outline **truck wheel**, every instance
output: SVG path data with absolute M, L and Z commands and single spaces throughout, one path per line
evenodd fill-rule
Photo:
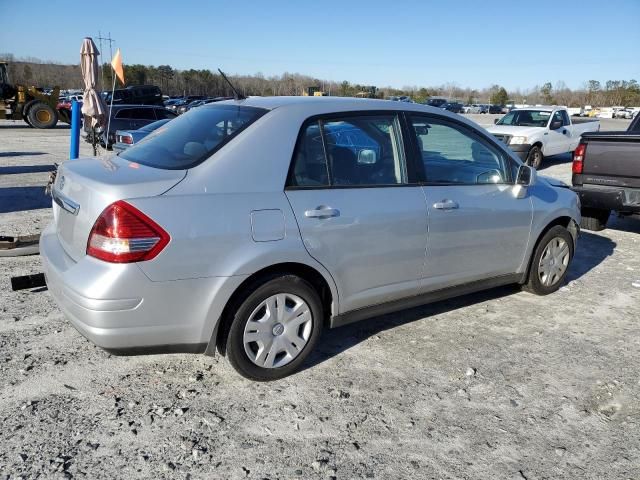
M 523 287 L 524 290 L 537 295 L 547 295 L 559 289 L 563 282 L 574 254 L 573 238 L 567 229 L 557 224 L 549 229 L 541 239 L 533 252 L 527 282 Z
M 608 210 L 604 210 L 588 208 L 584 208 L 581 212 L 582 216 L 580 226 L 584 229 L 594 231 L 600 231 L 606 228 L 607 221 L 609 217 L 611 212 Z
M 29 122 L 35 128 L 43 129 L 54 128 L 58 120 L 57 112 L 50 106 L 43 102 L 37 102 L 32 105 L 27 114 Z
M 32 128 L 33 128 L 33 126 L 30 122 L 28 116 L 29 115 L 23 115 L 23 119 L 28 126 Z
M 539 146 L 533 146 L 529 151 L 527 158 L 525 163 L 535 169 L 539 169 L 542 163 L 543 159 L 543 154 Z

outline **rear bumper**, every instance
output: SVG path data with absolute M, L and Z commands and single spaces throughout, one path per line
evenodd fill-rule
M 46 280 L 49 291 L 64 314 L 81 334 L 98 346 L 117 353 L 127 354 L 144 353 L 203 352 L 211 338 L 226 302 L 245 277 L 217 277 L 161 282 L 153 282 L 144 274 L 137 264 L 110 264 L 88 256 L 75 263 L 63 250 L 52 223 L 42 234 L 40 242 L 40 252 Z
M 618 212 L 633 213 L 640 213 L 640 189 L 635 188 L 609 187 L 605 187 L 593 185 L 574 186 L 573 189 L 578 195 L 580 199 L 582 207 L 604 210 L 613 210 Z

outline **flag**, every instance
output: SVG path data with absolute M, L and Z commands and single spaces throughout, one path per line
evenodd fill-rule
M 119 47 L 116 53 L 112 60 L 111 65 L 117 77 L 120 81 L 123 86 L 125 85 L 124 73 L 123 68 L 121 53 Z

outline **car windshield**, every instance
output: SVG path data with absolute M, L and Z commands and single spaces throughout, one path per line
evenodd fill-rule
M 150 132 L 154 131 L 163 125 L 167 123 L 171 119 L 162 119 L 164 120 L 159 120 L 150 124 L 147 125 L 137 130 L 140 130 L 138 131 Z
M 551 112 L 547 111 L 527 110 L 513 110 L 500 119 L 496 125 L 524 126 L 539 127 L 544 127 L 546 126 L 551 115 Z
M 266 110 L 257 108 L 231 105 L 217 105 L 195 109 L 173 120 L 163 128 L 158 129 L 148 136 L 145 141 L 131 147 L 119 154 L 121 158 L 144 165 L 164 169 L 186 169 L 194 167 L 210 156 L 218 149 L 264 114 Z

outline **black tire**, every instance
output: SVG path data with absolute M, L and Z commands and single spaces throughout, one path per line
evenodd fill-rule
M 582 215 L 580 224 L 581 228 L 588 230 L 595 231 L 600 231 L 606 228 L 606 225 L 611 212 L 608 210 L 604 210 L 588 208 L 583 208 L 580 215 Z
M 542 164 L 543 158 L 543 154 L 539 146 L 535 145 L 530 149 L 525 163 L 530 166 L 537 170 Z
M 28 126 L 32 128 L 33 128 L 33 126 L 30 122 L 28 116 L 29 115 L 23 115 L 23 119 Z
M 574 244 L 572 236 L 566 228 L 559 225 L 556 225 L 549 229 L 542 237 L 536 246 L 530 264 L 527 281 L 523 286 L 524 290 L 537 295 L 547 295 L 558 290 L 563 283 L 574 255 Z M 544 285 L 540 278 L 540 260 L 547 246 L 556 239 L 560 239 L 564 241 L 568 247 L 569 255 L 566 266 L 561 275 L 555 275 L 559 278 L 549 285 Z
M 270 381 L 283 378 L 295 372 L 313 350 L 319 339 L 323 330 L 324 318 L 323 306 L 320 298 L 313 286 L 303 279 L 294 275 L 286 274 L 266 279 L 248 288 L 244 297 L 237 302 L 238 307 L 232 307 L 233 311 L 229 314 L 233 316 L 222 340 L 225 344 L 226 355 L 233 368 L 241 375 L 246 378 L 257 381 Z M 311 313 L 312 322 L 310 335 L 305 345 L 295 358 L 288 363 L 280 367 L 270 368 L 262 367 L 253 362 L 246 352 L 243 339 L 245 328 L 255 310 L 265 300 L 274 295 L 283 293 L 294 295 L 302 299 L 308 306 Z
M 57 112 L 50 106 L 43 102 L 35 102 L 29 109 L 27 115 L 29 122 L 34 128 L 45 129 L 53 128 L 57 124 L 58 118 Z

